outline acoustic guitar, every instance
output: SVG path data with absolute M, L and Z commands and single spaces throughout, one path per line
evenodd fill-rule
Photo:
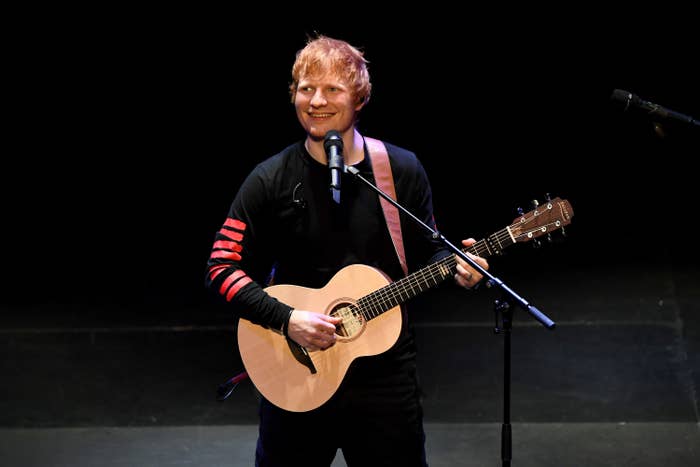
M 263 396 L 279 407 L 288 411 L 303 412 L 317 408 L 330 399 L 341 383 L 351 363 L 358 357 L 378 355 L 390 349 L 398 338 L 402 324 L 400 305 L 406 301 L 454 276 L 457 262 L 453 254 L 393 282 L 380 270 L 360 263 L 342 268 L 324 287 L 318 289 L 282 284 L 269 286 L 265 289 L 270 295 L 295 308 L 319 312 L 342 318 L 342 322 L 336 326 L 336 343 L 324 350 L 310 352 L 292 340 L 272 330 L 243 319 L 239 321 L 237 339 L 243 364 L 253 383 Z M 570 224 L 573 212 L 570 202 L 555 198 L 516 218 L 512 224 L 462 250 L 483 257 L 500 254 L 503 249 L 519 242 L 527 242 Z

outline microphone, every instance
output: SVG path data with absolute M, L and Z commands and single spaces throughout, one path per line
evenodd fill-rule
M 344 170 L 344 161 L 342 153 L 343 147 L 343 141 L 340 133 L 336 130 L 329 130 L 324 138 L 324 149 L 326 153 L 328 161 L 328 165 L 331 173 L 331 178 L 330 187 L 332 196 L 335 202 L 339 204 L 340 202 L 341 175 Z
M 627 91 L 619 89 L 615 89 L 610 97 L 612 101 L 623 104 L 626 110 L 630 107 L 638 108 L 652 116 L 656 117 L 660 117 L 664 119 L 675 120 L 694 125 L 700 126 L 700 122 L 692 117 L 663 107 L 648 101 L 643 100 L 639 96 Z

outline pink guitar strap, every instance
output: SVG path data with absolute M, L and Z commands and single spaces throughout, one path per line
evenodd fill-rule
M 364 137 L 370 156 L 370 160 L 376 183 L 379 189 L 386 193 L 394 200 L 396 199 L 393 177 L 386 148 L 383 142 L 374 138 Z M 405 255 L 398 209 L 380 195 L 379 200 L 384 213 L 385 218 L 401 267 L 406 275 L 408 271 Z

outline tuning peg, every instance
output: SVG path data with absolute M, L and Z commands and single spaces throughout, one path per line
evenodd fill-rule
M 531 241 L 533 241 L 533 248 L 537 249 L 541 247 L 542 245 L 540 240 L 536 238 L 535 238 Z
M 522 207 L 518 207 L 517 210 L 518 215 L 520 216 L 524 215 L 524 211 Z
M 553 243 L 553 238 L 551 232 L 549 232 L 546 234 L 547 242 L 549 243 Z M 551 195 L 548 191 L 546 194 L 545 192 L 545 199 L 548 205 L 551 202 L 552 198 L 551 199 Z
M 531 204 L 533 209 L 536 209 L 539 205 L 539 204 L 538 200 L 534 199 L 536 200 L 532 200 Z

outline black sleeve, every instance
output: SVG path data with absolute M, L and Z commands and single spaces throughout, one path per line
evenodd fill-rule
M 273 264 L 273 259 L 266 256 L 266 233 L 271 231 L 269 210 L 271 193 L 270 176 L 263 166 L 259 165 L 251 173 L 243 183 L 230 207 L 228 214 L 220 230 L 216 232 L 210 255 L 207 262 L 205 285 L 216 297 L 228 304 L 237 315 L 252 322 L 278 330 L 282 330 L 289 318 L 292 307 L 279 301 L 266 293 L 261 284 L 266 284 L 266 276 L 270 274 Z

